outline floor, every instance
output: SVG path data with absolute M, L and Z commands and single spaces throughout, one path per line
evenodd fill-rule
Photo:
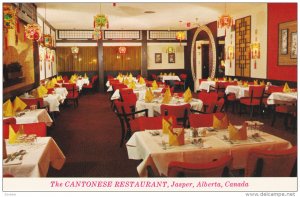
M 56 115 L 56 120 L 55 125 L 48 129 L 48 135 L 53 137 L 67 158 L 64 166 L 61 170 L 49 169 L 48 177 L 138 177 L 136 167 L 141 161 L 129 160 L 127 154 L 126 146 L 120 147 L 119 145 L 120 141 L 121 129 L 120 123 L 110 106 L 109 95 L 104 93 L 89 93 L 80 96 L 78 108 L 74 108 L 72 104 L 62 105 L 60 113 Z M 297 145 L 297 131 L 285 130 L 283 123 L 283 117 L 278 117 L 274 127 L 271 126 L 272 114 L 268 113 L 263 118 L 257 114 L 253 119 L 264 122 L 263 130 L 277 136 L 290 141 L 293 145 Z M 237 113 L 232 113 L 229 107 L 228 112 L 229 120 L 234 124 L 242 124 L 244 120 L 249 120 L 249 114 L 240 115 Z

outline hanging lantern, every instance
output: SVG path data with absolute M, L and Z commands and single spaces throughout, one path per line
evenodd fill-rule
M 127 49 L 126 48 L 125 46 L 122 46 L 118 48 L 118 52 L 121 54 L 125 54 Z
M 77 46 L 73 46 L 72 48 L 71 46 L 71 51 L 75 59 L 76 57 L 77 59 L 77 55 L 79 52 L 79 48 Z
M 179 40 L 180 40 L 180 47 L 181 45 L 181 41 L 185 39 L 185 32 L 181 31 L 180 31 L 176 33 L 176 39 Z
M 44 42 L 44 46 L 47 47 L 52 47 L 52 38 L 50 34 L 44 34 L 43 38 Z
M 260 59 L 260 44 L 257 40 L 257 28 L 255 31 L 255 42 L 250 45 L 251 53 L 251 57 L 254 61 L 255 59 L 254 65 L 254 69 L 256 69 L 256 60 L 259 59 Z
M 227 49 L 227 59 L 230 60 L 230 69 L 231 67 L 231 62 L 234 58 L 235 54 L 234 56 L 234 47 L 231 45 L 229 45 Z
M 233 24 L 233 19 L 230 15 L 226 14 L 224 14 L 220 17 L 219 18 L 218 23 L 218 27 L 221 28 L 225 27 L 226 28 L 230 28 Z
M 99 14 L 95 16 L 94 17 L 94 27 L 100 27 L 100 29 L 106 26 L 107 29 L 108 27 L 108 23 L 109 25 L 108 20 L 108 18 L 103 14 Z
M 30 39 L 31 40 L 38 41 L 41 37 L 41 30 L 39 25 L 37 24 L 27 24 L 25 27 L 25 32 L 26 38 Z
M 13 8 L 13 6 L 9 4 L 4 4 L 3 7 L 3 25 L 5 29 L 15 29 L 15 28 L 17 21 L 17 9 Z

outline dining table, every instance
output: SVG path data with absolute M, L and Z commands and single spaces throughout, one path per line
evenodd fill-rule
M 249 86 L 239 85 L 228 85 L 225 90 L 225 94 L 234 93 L 237 99 L 241 99 L 240 98 L 249 96 Z
M 174 75 L 159 75 L 158 77 L 162 82 L 169 81 L 180 81 L 182 80 L 178 77 L 180 76 Z
M 30 142 L 23 142 L 12 144 L 9 143 L 8 140 L 5 141 L 7 154 L 8 157 L 3 160 L 3 174 L 9 174 L 15 177 L 46 177 L 50 166 L 55 169 L 60 170 L 63 166 L 66 160 L 66 158 L 64 154 L 52 137 L 38 137 Z
M 297 103 L 297 92 L 274 92 L 270 94 L 267 100 L 267 104 L 271 105 L 276 104 L 293 104 Z
M 141 100 L 137 100 L 136 105 L 136 109 L 137 111 L 141 110 L 148 109 L 148 115 L 149 117 L 153 117 L 157 114 L 161 114 L 161 110 L 160 109 L 162 104 L 163 97 L 161 96 L 157 97 L 156 97 L 150 102 L 145 102 L 145 99 L 143 98 L 138 98 Z M 193 98 L 192 97 L 191 102 L 188 103 L 190 104 L 192 109 L 199 111 L 201 111 L 203 104 L 202 100 Z M 166 104 L 169 105 L 175 105 L 175 106 L 187 104 L 184 102 L 184 98 L 180 97 L 176 97 L 174 96 L 169 103 Z
M 16 124 L 25 124 L 34 123 L 43 122 L 48 126 L 50 127 L 52 125 L 53 121 L 49 115 L 46 109 L 35 109 L 33 110 L 27 109 L 24 110 L 19 112 L 17 112 L 15 116 L 13 116 L 16 120 Z M 10 118 L 12 117 L 4 117 L 3 119 Z
M 290 148 L 292 146 L 290 142 L 270 134 L 264 132 L 260 130 L 250 130 L 247 132 L 248 140 L 229 140 L 229 133 L 227 129 L 223 130 L 217 130 L 210 128 L 195 128 L 198 132 L 197 143 L 195 143 L 195 137 L 191 134 L 194 130 L 190 129 L 185 129 L 184 140 L 184 145 L 178 146 L 171 146 L 168 142 L 169 134 L 162 134 L 162 130 L 150 130 L 135 132 L 131 137 L 126 144 L 129 159 L 136 160 L 143 160 L 137 167 L 138 175 L 145 178 L 148 175 L 147 168 L 149 166 L 160 175 L 167 175 L 168 169 L 168 164 L 173 161 L 196 163 L 207 163 L 227 155 L 233 156 L 232 169 L 244 169 L 246 166 L 249 149 L 256 148 L 268 150 L 281 150 Z M 204 135 L 200 135 L 203 129 L 210 130 Z
M 198 89 L 199 91 L 203 90 L 207 90 L 205 91 L 209 92 L 211 87 L 215 87 L 216 82 L 211 80 L 212 81 L 201 81 L 201 82 Z

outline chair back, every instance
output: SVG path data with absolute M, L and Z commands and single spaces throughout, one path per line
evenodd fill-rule
M 152 80 L 157 80 L 157 75 L 155 74 L 151 74 Z
M 164 87 L 161 92 L 161 93 L 165 93 L 168 87 L 169 88 L 170 88 L 170 91 L 172 95 L 174 92 L 174 87 L 171 87 L 171 88 L 168 86 L 166 87 Z
M 260 99 L 260 102 L 262 102 L 263 94 L 264 96 L 265 86 L 249 86 L 249 95 L 251 99 L 250 103 L 251 102 L 252 102 L 253 99 Z
M 285 150 L 267 150 L 253 149 L 249 150 L 246 168 L 245 171 L 245 176 L 248 177 L 289 177 L 295 175 L 296 168 L 297 154 L 297 147 L 295 146 Z
M 39 108 L 43 107 L 43 98 L 21 98 L 23 97 L 19 98 L 25 103 L 26 103 L 27 107 L 26 105 L 26 109 L 30 109 L 30 106 L 34 105 L 38 106 L 36 107 Z
M 66 88 L 68 92 L 67 98 L 74 98 L 78 96 L 78 93 L 76 84 L 65 83 L 61 85 Z
M 225 115 L 225 113 L 210 113 L 208 114 L 202 113 L 198 114 L 191 114 L 189 115 L 189 119 L 190 127 L 196 128 L 203 127 L 212 127 L 213 125 L 213 115 L 215 115 L 218 119 L 222 119 Z
M 216 108 L 215 112 L 222 112 L 224 106 L 224 102 L 225 102 L 224 98 L 219 99 L 216 103 Z
M 230 156 L 225 156 L 221 158 L 211 162 L 205 163 L 196 163 L 182 162 L 174 161 L 169 163 L 168 168 L 168 177 L 224 177 L 229 176 L 229 171 L 232 161 L 232 157 Z
M 179 76 L 182 81 L 185 81 L 187 77 L 187 74 L 180 74 L 180 76 Z
M 176 117 L 177 121 L 178 122 L 182 122 L 182 124 L 185 128 L 186 124 L 186 122 L 188 118 L 188 114 L 191 107 L 191 106 L 188 102 L 187 104 L 181 105 L 172 105 L 162 104 L 160 110 L 161 108 L 161 112 L 162 116 L 172 116 Z
M 24 132 L 27 134 L 35 134 L 39 137 L 45 137 L 47 134 L 47 128 L 45 123 L 43 122 L 37 122 L 39 123 L 22 124 L 23 126 Z M 11 125 L 15 132 L 17 132 L 19 129 L 21 124 L 7 124 L 3 124 L 3 137 L 4 139 L 8 139 L 9 137 L 9 125 Z
M 92 84 L 93 85 L 98 78 L 98 75 L 96 75 L 92 77 L 91 85 Z
M 279 86 L 271 85 L 271 87 L 270 85 L 266 91 L 267 94 L 271 94 L 275 92 L 283 92 L 283 88 L 285 88 L 283 86 Z
M 157 130 L 162 129 L 162 116 L 152 117 L 146 117 L 142 116 L 144 117 L 140 117 L 139 121 L 140 125 L 140 129 L 143 130 Z
M 52 94 L 54 92 L 54 88 L 50 88 L 46 89 L 48 90 L 47 94 Z
M 120 84 L 112 84 L 113 89 L 114 91 L 118 89 L 120 90 L 120 89 L 124 88 L 128 88 L 127 85 L 119 83 Z
M 213 113 L 218 99 L 218 94 L 215 92 L 210 92 L 202 91 L 198 93 L 198 99 L 202 100 L 204 107 L 205 114 L 206 113 Z

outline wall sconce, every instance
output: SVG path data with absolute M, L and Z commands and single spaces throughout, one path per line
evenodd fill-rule
M 232 44 L 232 34 L 230 35 L 231 43 L 227 48 L 227 59 L 230 60 L 230 69 L 231 67 L 231 59 L 232 61 L 235 57 L 234 50 L 234 46 Z
M 71 51 L 74 56 L 74 58 L 77 58 L 77 54 L 79 53 L 79 48 L 77 46 L 73 46 L 72 48 L 71 46 Z
M 121 54 L 125 54 L 127 50 L 128 49 L 124 46 L 122 46 L 118 48 L 118 52 Z
M 167 47 L 166 53 L 175 53 L 175 51 L 174 47 Z
M 261 43 L 257 42 L 257 28 L 255 31 L 255 42 L 250 45 L 251 51 L 251 59 L 255 60 L 254 65 L 254 69 L 256 69 L 256 60 L 259 59 L 260 59 L 260 44 Z

